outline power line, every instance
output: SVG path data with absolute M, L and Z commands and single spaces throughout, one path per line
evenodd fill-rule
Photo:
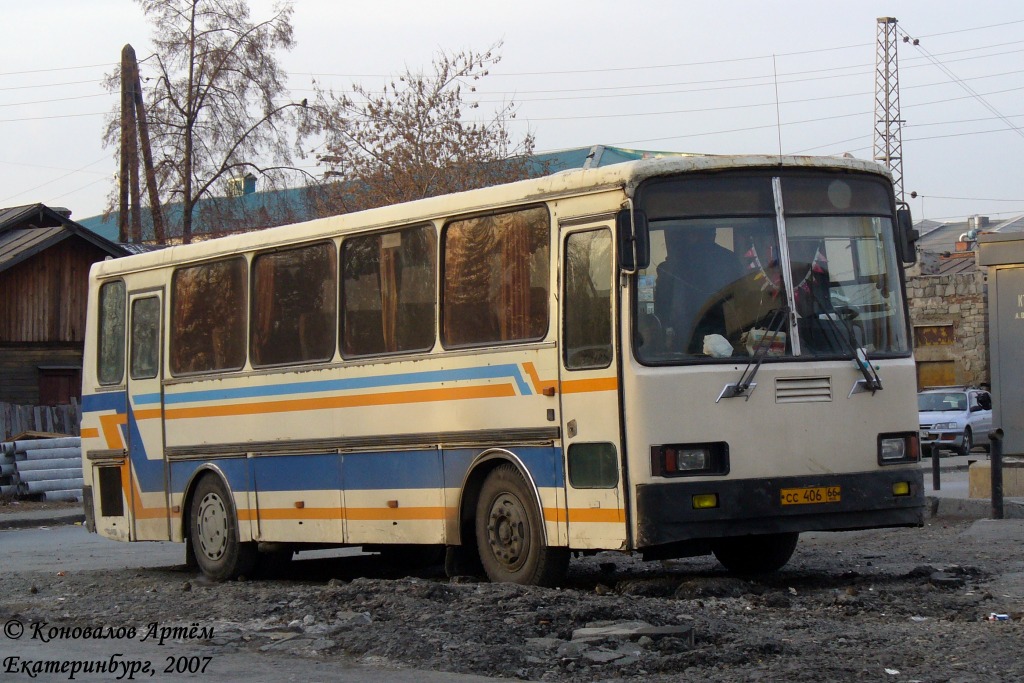
M 970 201 L 1001 202 L 1024 202 L 1024 198 L 1018 199 L 997 199 L 989 198 L 967 197 L 956 197 L 933 195 L 925 195 L 920 193 L 916 193 L 918 198 L 936 199 L 943 200 Z
M 77 85 L 90 83 L 93 84 L 99 84 L 102 82 L 96 78 L 87 80 L 68 82 L 45 84 L 39 84 L 20 86 L 9 86 L 0 88 L 0 91 L 21 90 L 52 87 L 60 87 L 68 85 Z
M 922 35 L 921 38 L 928 38 L 962 33 L 993 28 L 1002 28 L 1011 25 L 1024 23 L 1024 19 L 1001 22 L 998 24 L 991 24 L 982 26 L 959 29 L 951 31 Z
M 903 36 L 906 42 L 912 41 L 912 44 L 943 72 L 987 109 L 1003 121 L 1008 127 L 1019 135 L 1024 139 L 1024 131 L 1017 127 L 1006 117 L 965 82 L 957 76 L 947 67 L 935 57 L 925 48 L 921 46 L 918 40 L 913 40 L 911 36 L 903 29 L 897 29 Z
M 29 193 L 56 182 L 76 173 L 82 172 L 94 165 L 108 159 L 109 155 L 104 155 L 103 157 L 80 168 L 69 172 L 65 174 L 41 184 L 15 193 L 6 197 L 0 199 L 0 203 L 6 202 L 11 199 L 20 195 Z
M 22 75 L 60 71 L 78 70 L 103 67 L 106 68 L 118 66 L 114 63 L 107 63 L 103 64 L 99 64 L 63 67 L 57 67 L 41 69 L 6 72 L 0 72 L 0 77 L 7 76 Z
M 99 93 L 97 94 L 76 96 L 24 102 L 6 103 L 0 105 L 0 107 L 29 106 L 29 105 L 44 104 L 67 101 L 100 97 L 109 97 L 113 95 L 105 93 Z
M 70 114 L 58 115 L 52 115 L 32 117 L 25 117 L 6 119 L 0 119 L 0 123 L 4 123 L 32 121 L 55 119 L 78 118 L 92 116 L 100 116 L 109 114 L 111 112 L 93 112 L 91 113 Z

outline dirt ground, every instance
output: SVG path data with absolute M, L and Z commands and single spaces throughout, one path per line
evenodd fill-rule
M 488 584 L 465 577 L 448 581 L 437 566 L 411 575 L 374 557 L 303 560 L 299 554 L 284 579 L 211 583 L 181 567 L 64 573 L 4 572 L 0 592 L 0 621 L 16 619 L 67 625 L 190 624 L 211 628 L 213 638 L 202 643 L 219 651 L 269 652 L 300 657 L 544 681 L 950 681 L 1024 681 L 1020 650 L 1024 637 L 1024 527 L 1019 520 L 979 521 L 934 518 L 925 528 L 804 535 L 790 564 L 772 576 L 755 579 L 731 577 L 711 557 L 649 563 L 611 552 L 573 560 L 567 584 L 557 589 Z

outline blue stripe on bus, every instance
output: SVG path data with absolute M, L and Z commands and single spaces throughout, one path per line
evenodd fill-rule
M 82 396 L 82 408 L 83 412 L 95 412 L 113 410 L 123 414 L 125 408 L 126 394 L 123 391 L 107 392 Z
M 164 463 L 161 451 L 159 459 L 149 459 L 132 407 L 126 404 L 126 394 L 122 391 L 117 391 L 83 396 L 82 407 L 83 412 L 94 412 L 113 411 L 117 414 L 126 416 L 125 424 L 118 426 L 123 443 L 127 446 L 135 477 L 141 491 L 150 492 L 163 490 L 164 482 Z
M 217 468 L 225 477 L 232 492 L 237 493 L 247 492 L 250 488 L 250 481 L 248 469 L 248 461 L 244 458 L 234 458 L 232 459 L 221 459 L 214 462 Z M 170 463 L 170 484 L 172 492 L 182 493 L 196 470 L 204 464 L 202 461 L 179 461 Z
M 562 465 L 561 448 L 550 447 L 525 447 L 508 449 L 518 457 L 527 469 L 537 487 L 564 487 L 564 473 Z M 470 464 L 483 449 L 468 449 L 447 449 L 443 451 L 444 477 L 447 486 L 453 488 L 461 487 L 467 470 Z
M 174 404 L 198 402 L 218 402 L 240 399 L 366 389 L 455 381 L 508 378 L 513 379 L 522 395 L 532 395 L 532 390 L 515 363 L 491 366 L 459 369 L 428 371 L 371 377 L 338 379 L 287 383 L 274 385 L 243 387 L 226 389 L 189 391 L 178 393 L 167 393 L 164 397 L 165 404 Z M 160 393 L 137 394 L 134 398 L 136 405 L 160 404 Z
M 252 467 L 256 489 L 262 491 L 332 490 L 342 488 L 340 461 L 341 456 L 335 452 L 325 454 L 302 454 L 282 456 L 272 456 L 256 457 L 252 459 Z
M 129 455 L 140 490 L 144 492 L 161 491 L 164 486 L 164 464 L 162 451 L 156 455 L 160 458 L 154 460 L 149 458 L 133 410 L 129 405 L 126 424 L 127 432 L 125 442 L 128 446 Z
M 256 457 L 251 459 L 255 489 L 262 491 L 303 491 L 433 489 L 445 487 L 458 488 L 463 484 L 467 468 L 476 456 L 484 449 L 433 450 L 334 454 L 306 454 Z M 540 487 L 562 487 L 563 481 L 560 449 L 552 447 L 526 447 L 511 449 L 526 466 L 536 485 Z M 171 484 L 174 492 L 181 493 L 192 472 L 203 463 L 199 460 L 171 463 Z M 227 473 L 229 467 L 234 473 L 228 478 L 235 492 L 247 491 L 237 485 L 248 486 L 248 479 L 236 470 L 245 460 L 241 458 L 210 460 Z M 144 488 L 146 492 L 160 489 L 159 485 L 156 489 Z
M 441 455 L 436 449 L 423 451 L 411 451 L 364 453 L 346 453 L 343 457 L 343 477 L 346 490 L 426 489 L 441 488 L 444 484 L 441 465 Z

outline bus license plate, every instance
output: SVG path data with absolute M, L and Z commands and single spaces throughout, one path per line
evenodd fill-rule
M 781 505 L 788 505 L 815 504 L 828 503 L 836 503 L 841 501 L 841 487 L 837 486 L 829 486 L 827 487 L 810 487 L 781 489 Z

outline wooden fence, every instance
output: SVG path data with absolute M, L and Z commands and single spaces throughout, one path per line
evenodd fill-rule
M 44 406 L 17 405 L 0 402 L 0 441 L 12 440 L 25 432 L 40 432 L 73 436 L 80 436 L 81 407 L 79 403 L 73 399 L 72 405 Z

